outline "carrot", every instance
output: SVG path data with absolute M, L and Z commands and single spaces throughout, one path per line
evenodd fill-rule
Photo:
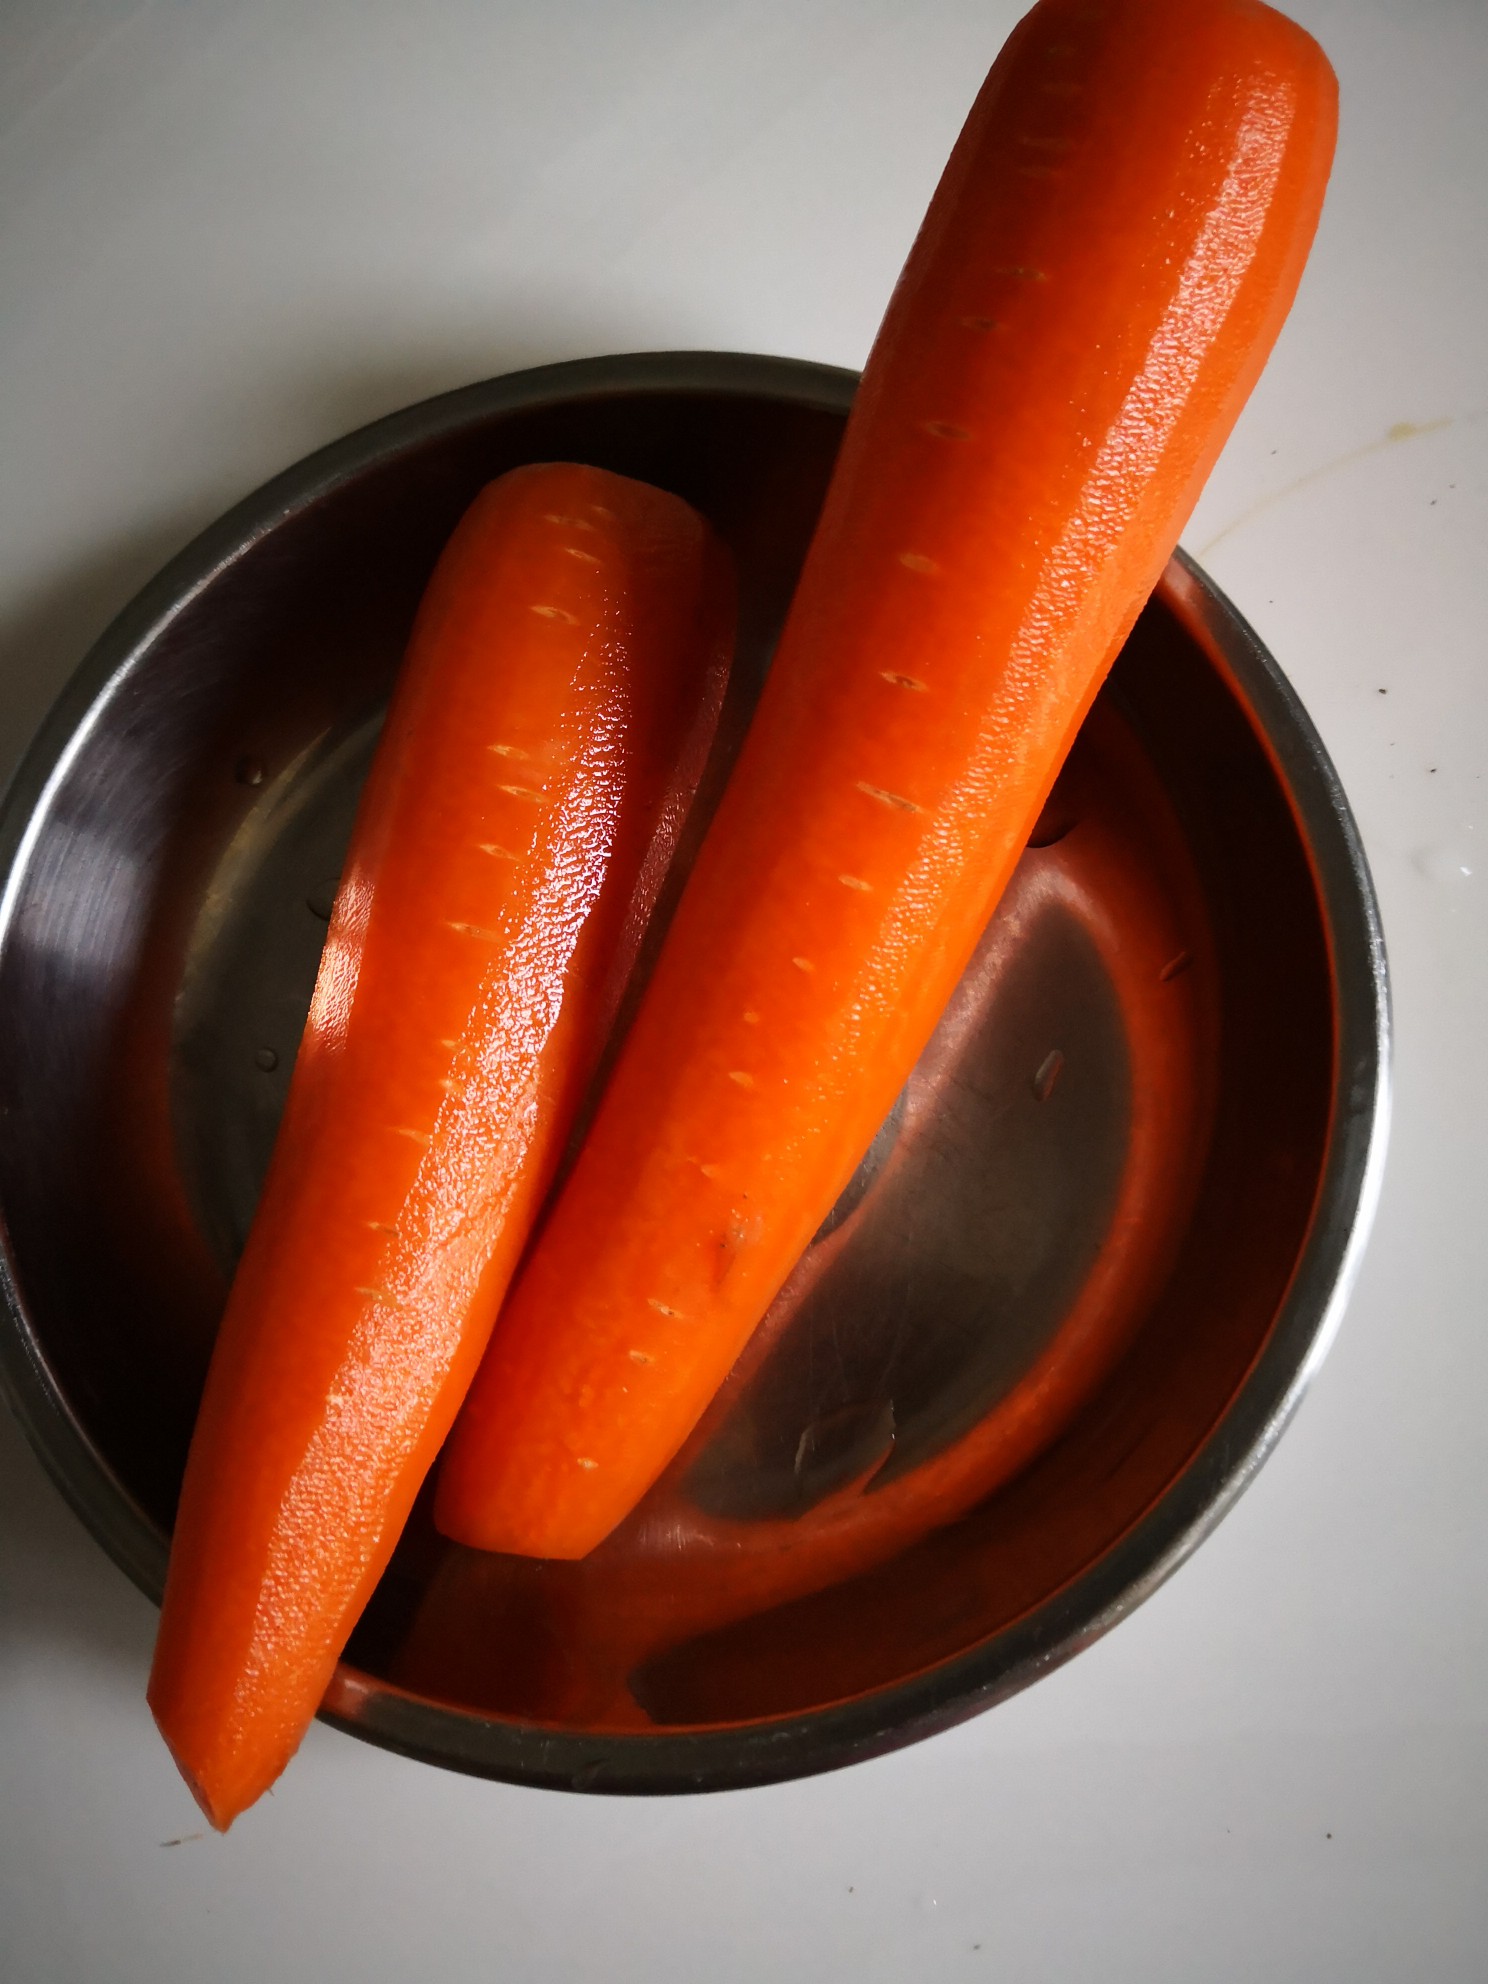
M 711 738 L 725 680 L 731 599 L 722 554 L 701 519 L 676 497 L 605 472 L 559 465 L 515 470 L 484 490 L 449 542 L 427 590 L 359 813 L 267 1182 L 222 1324 L 186 1472 L 149 1694 L 160 1729 L 213 1825 L 224 1827 L 275 1779 L 303 1735 L 463 1395 L 602 1046 Z
M 1042 0 L 1016 29 L 972 108 L 875 341 L 827 499 L 759 710 L 580 1159 L 512 1295 L 442 1467 L 435 1519 L 460 1541 L 550 1558 L 584 1555 L 624 1518 L 678 1450 L 870 1142 L 966 965 L 1088 706 L 1159 573 L 1288 312 L 1318 218 L 1334 141 L 1337 93 L 1328 62 L 1305 32 L 1255 0 Z

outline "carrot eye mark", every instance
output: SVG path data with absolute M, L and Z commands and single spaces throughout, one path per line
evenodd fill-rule
M 1159 980 L 1164 983 L 1169 982 L 1187 970 L 1193 962 L 1190 951 L 1184 950 L 1178 953 L 1163 966 L 1159 973 Z
M 991 332 L 1004 328 L 999 320 L 984 315 L 968 315 L 962 317 L 961 322 L 964 327 L 980 332 Z
M 816 968 L 812 961 L 802 956 L 796 956 L 791 959 L 792 964 L 798 969 L 807 974 L 813 974 Z
M 672 1319 L 681 1319 L 681 1312 L 657 1298 L 648 1298 L 648 1305 L 661 1314 Z
M 490 743 L 487 748 L 493 753 L 505 758 L 525 760 L 531 755 L 520 747 L 504 743 Z
M 541 790 L 508 783 L 497 785 L 496 790 L 530 802 L 536 802 L 542 799 L 543 795 Z
M 598 555 L 590 553 L 577 546 L 564 546 L 567 555 L 585 562 L 599 566 L 603 561 Z
M 751 1010 L 747 1010 L 741 1016 L 743 1023 L 748 1025 L 755 1026 L 760 1024 L 760 1016 L 758 1012 Z
M 395 1126 L 394 1133 L 409 1139 L 425 1147 L 429 1146 L 431 1139 L 429 1135 L 411 1128 Z
M 922 431 L 931 437 L 959 441 L 966 441 L 972 438 L 970 431 L 960 426 L 948 422 L 936 420 L 929 420 L 922 423 Z
M 591 515 L 609 522 L 615 522 L 615 513 L 608 507 L 598 504 L 589 504 L 589 510 Z
M 391 1234 L 396 1232 L 396 1227 L 379 1221 L 372 1220 L 365 1222 L 369 1230 Z
M 449 920 L 448 927 L 459 934 L 471 936 L 489 942 L 497 941 L 498 933 L 466 922 Z
M 498 844 L 484 843 L 478 845 L 479 850 L 491 856 L 507 860 L 516 860 L 521 858 L 512 851 Z
M 859 877 L 844 873 L 838 876 L 839 883 L 854 891 L 864 893 L 872 892 L 872 884 Z
M 718 1179 L 721 1175 L 721 1167 L 715 1164 L 698 1163 L 698 1167 L 700 1174 L 711 1181 Z
M 886 670 L 880 671 L 882 679 L 893 686 L 923 693 L 928 693 L 928 685 L 919 679 L 896 671 Z
M 576 1457 L 576 1466 L 589 1471 L 597 1470 L 599 1464 L 596 1460 L 586 1457 Z
M 354 1292 L 373 1300 L 391 1303 L 395 1302 L 397 1298 L 384 1289 L 359 1285 L 354 1287 Z
M 728 1078 L 739 1087 L 746 1090 L 753 1090 L 756 1086 L 754 1077 L 745 1071 L 729 1071 Z
M 909 813 L 921 813 L 924 809 L 915 802 L 905 797 L 859 780 L 855 788 L 861 793 L 890 808 Z
M 536 604 L 532 608 L 533 613 L 543 618 L 567 625 L 577 625 L 576 616 L 562 608 L 548 604 Z
M 569 528 L 583 530 L 593 530 L 596 526 L 587 519 L 579 516 L 569 516 L 558 513 L 544 513 L 544 520 L 554 524 Z
M 639 1365 L 649 1365 L 653 1360 L 649 1354 L 634 1348 L 628 1351 L 629 1360 Z
M 918 574 L 928 575 L 937 573 L 939 569 L 934 560 L 922 553 L 907 551 L 899 554 L 898 561 L 905 568 Z

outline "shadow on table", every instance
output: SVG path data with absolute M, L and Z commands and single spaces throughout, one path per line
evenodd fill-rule
M 154 1637 L 156 1612 L 88 1535 L 27 1447 L 23 1433 L 7 1409 L 0 1405 L 0 1664 L 8 1653 L 40 1644 L 127 1670 L 143 1687 Z

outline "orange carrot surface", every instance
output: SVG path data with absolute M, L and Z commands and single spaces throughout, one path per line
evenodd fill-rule
M 429 585 L 361 806 L 267 1183 L 222 1324 L 186 1473 L 149 1695 L 160 1728 L 211 1822 L 223 1827 L 274 1780 L 300 1740 L 458 1407 L 596 1062 L 709 745 L 727 670 L 732 597 L 723 554 L 698 516 L 676 497 L 602 471 L 559 465 L 516 470 L 487 487 L 458 527 Z
M 1168 556 L 1290 307 L 1321 207 L 1335 137 L 1336 89 L 1328 62 L 1304 31 L 1255 0 L 1042 0 L 1015 30 L 970 113 L 878 335 L 765 695 L 578 1164 L 513 1292 L 441 1469 L 436 1518 L 452 1537 L 491 1549 L 559 1558 L 586 1554 L 630 1511 L 679 1448 L 871 1141 L 967 963 L 1089 704 Z

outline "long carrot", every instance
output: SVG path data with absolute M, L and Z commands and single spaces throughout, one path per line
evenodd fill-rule
M 599 470 L 544 465 L 512 472 L 483 491 L 447 546 L 426 594 L 359 814 L 267 1183 L 224 1318 L 188 1463 L 149 1695 L 160 1729 L 213 1825 L 224 1826 L 276 1778 L 304 1733 L 465 1391 L 605 1037 L 712 733 L 726 673 L 732 597 L 722 554 L 699 517 L 675 497 Z
M 980 94 L 943 177 L 874 346 L 820 522 L 761 704 L 579 1163 L 511 1297 L 442 1468 L 436 1519 L 455 1538 L 489 1548 L 558 1558 L 586 1554 L 625 1516 L 677 1451 L 871 1140 L 968 960 L 1091 699 L 1168 556 L 1289 309 L 1318 218 L 1334 140 L 1337 95 L 1328 62 L 1305 32 L 1255 0 L 1042 0 L 1016 29 Z

